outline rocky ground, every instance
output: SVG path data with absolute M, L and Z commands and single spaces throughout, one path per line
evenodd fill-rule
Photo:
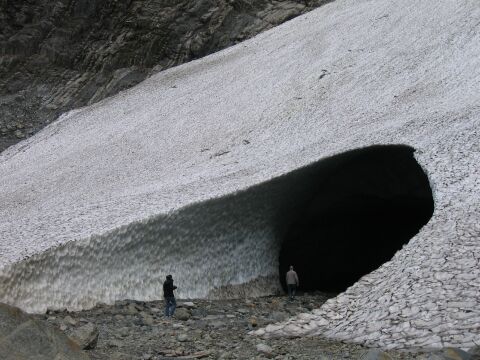
M 139 83 L 151 74 L 209 54 L 237 43 L 330 1 L 330 0 L 184 0 L 177 1 L 163 0 L 90 0 L 18 0 L 13 1 L 0 1 L 0 108 L 0 151 L 32 135 L 65 111 L 94 103 Z
M 75 339 L 79 332 L 84 333 L 79 341 L 84 348 L 94 348 L 86 351 L 94 359 L 114 359 L 118 360 L 143 359 L 261 359 L 265 358 L 286 359 L 450 359 L 446 357 L 434 357 L 430 354 L 421 352 L 410 353 L 391 351 L 381 354 L 358 345 L 339 342 L 319 337 L 288 339 L 263 339 L 247 334 L 253 329 L 286 319 L 288 317 L 317 308 L 329 298 L 329 294 L 316 293 L 299 295 L 293 303 L 283 296 L 275 296 L 251 299 L 233 300 L 178 300 L 178 307 L 175 318 L 168 320 L 163 315 L 163 301 L 143 302 L 129 300 L 119 301 L 114 305 L 99 304 L 94 309 L 78 312 L 57 311 L 37 316 L 57 326 Z

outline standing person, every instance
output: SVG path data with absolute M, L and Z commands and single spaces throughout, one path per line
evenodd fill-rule
M 299 281 L 297 273 L 293 270 L 293 266 L 290 266 L 290 270 L 286 273 L 286 282 L 290 299 L 290 300 L 294 300 L 296 289 L 299 285 Z
M 177 287 L 173 285 L 173 280 L 172 275 L 167 275 L 165 281 L 163 285 L 163 290 L 165 301 L 165 315 L 167 318 L 173 316 L 174 313 L 176 308 L 176 302 L 173 290 L 177 289 Z

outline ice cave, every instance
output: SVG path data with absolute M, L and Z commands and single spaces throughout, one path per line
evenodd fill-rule
M 280 254 L 279 269 L 282 275 L 292 263 L 302 277 L 302 289 L 306 291 L 317 290 L 340 292 L 352 285 L 362 276 L 369 273 L 387 261 L 427 223 L 433 212 L 433 200 L 428 178 L 413 156 L 414 149 L 407 146 L 390 145 L 388 146 L 373 146 L 341 154 L 313 165 L 315 181 L 310 185 L 309 193 L 301 209 L 291 213 L 291 223 L 284 238 Z M 280 275 L 284 288 L 284 276 Z
M 479 344 L 480 236 L 479 176 L 480 150 L 480 96 L 479 7 L 476 1 L 333 1 L 228 49 L 149 76 L 138 85 L 91 105 L 66 112 L 39 132 L 0 153 L 0 301 L 35 313 L 51 308 L 83 309 L 123 299 L 158 300 L 165 274 L 174 274 L 180 298 L 267 296 L 281 290 L 281 281 L 289 265 L 295 265 L 303 288 L 341 292 L 317 309 L 255 331 L 255 336 L 321 336 L 389 349 L 454 346 L 466 349 Z

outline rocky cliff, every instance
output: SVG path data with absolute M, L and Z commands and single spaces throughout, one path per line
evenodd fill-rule
M 0 151 L 37 131 L 65 111 L 93 103 L 134 85 L 145 79 L 150 74 L 198 58 L 232 45 L 323 4 L 330 0 L 198 0 L 173 1 L 169 0 L 138 1 L 132 0 L 61 0 L 52 2 L 44 0 L 0 0 L 0 122 Z

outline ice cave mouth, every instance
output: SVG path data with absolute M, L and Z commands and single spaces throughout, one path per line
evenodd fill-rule
M 321 290 L 339 292 L 354 284 L 358 279 L 374 270 L 386 262 L 426 224 L 433 214 L 434 204 L 428 178 L 413 156 L 414 148 L 402 145 L 379 145 L 347 152 L 316 163 L 310 168 L 309 176 L 315 179 L 310 181 L 309 195 L 304 198 L 302 206 L 295 211 L 284 232 L 279 258 L 279 272 L 282 285 L 285 289 L 285 273 L 291 264 L 300 275 L 301 289 L 305 291 Z

